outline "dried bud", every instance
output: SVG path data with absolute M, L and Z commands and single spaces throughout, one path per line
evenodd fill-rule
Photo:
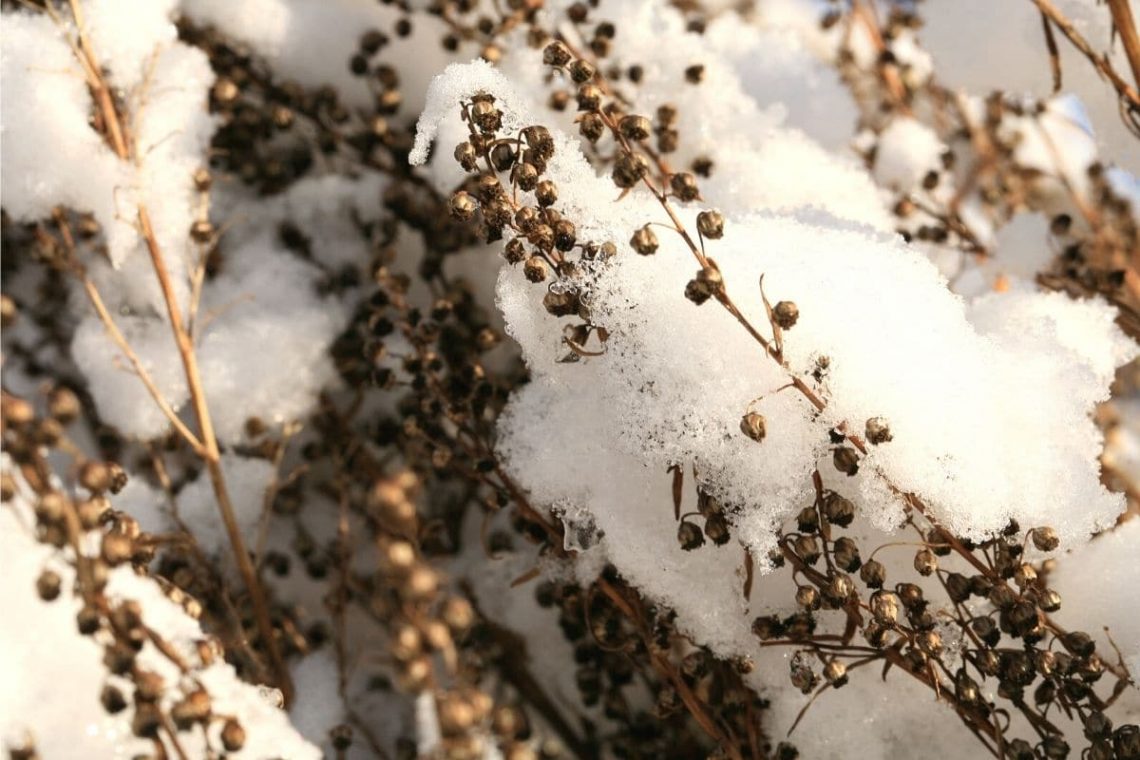
M 846 684 L 848 680 L 846 666 L 840 661 L 833 659 L 826 664 L 823 671 L 824 677 L 833 687 L 838 688 Z
M 523 162 L 516 166 L 511 176 L 513 182 L 522 190 L 528 192 L 535 189 L 539 180 L 539 174 L 535 166 L 528 162 Z
M 60 595 L 62 582 L 59 574 L 49 569 L 45 569 L 40 575 L 37 580 L 37 592 L 41 599 L 49 602 L 55 600 Z
M 854 503 L 835 492 L 830 492 L 824 501 L 823 511 L 829 523 L 841 527 L 847 527 L 852 523 L 855 513 Z
M 221 739 L 224 747 L 227 752 L 237 752 L 241 750 L 245 743 L 246 739 L 245 731 L 241 725 L 236 719 L 231 718 L 226 720 L 221 733 Z
M 699 212 L 697 219 L 697 226 L 699 234 L 707 239 L 713 240 L 720 239 L 723 235 L 725 221 L 723 216 L 719 211 L 711 210 Z
M 698 305 L 702 304 L 714 295 L 719 295 L 723 290 L 723 279 L 718 269 L 710 266 L 704 268 L 697 273 L 696 277 L 687 284 L 685 292 L 685 297 Z
M 656 252 L 659 246 L 657 237 L 648 224 L 636 230 L 629 243 L 639 255 L 650 255 Z
M 548 207 L 552 205 L 557 201 L 558 195 L 557 187 L 554 182 L 547 180 L 540 181 L 535 189 L 535 193 L 536 199 L 541 206 Z
M 966 601 L 969 597 L 971 593 L 971 583 L 969 578 L 959 573 L 951 572 L 946 576 L 945 581 L 946 587 L 951 601 L 958 603 Z
M 727 520 L 723 513 L 717 512 L 707 516 L 704 531 L 706 535 L 715 545 L 722 546 L 728 542 L 730 538 L 730 533 Z
M 858 456 L 856 452 L 853 448 L 845 446 L 840 446 L 835 449 L 833 453 L 833 464 L 837 470 L 844 473 L 849 476 L 853 476 L 858 472 L 859 466 Z
M 575 314 L 579 311 L 580 300 L 577 294 L 572 292 L 562 292 L 548 291 L 544 297 L 543 301 L 543 305 L 546 311 L 552 315 L 558 317 L 570 316 Z
M 802 535 L 797 537 L 793 543 L 793 549 L 797 555 L 807 564 L 811 565 L 818 561 L 821 555 L 821 551 L 819 543 L 815 536 L 809 535 Z
M 851 539 L 847 537 L 840 537 L 835 542 L 833 548 L 832 555 L 835 562 L 840 568 L 848 572 L 854 572 L 860 569 L 862 563 L 860 553 L 857 544 Z
M 583 84 L 593 79 L 596 73 L 596 67 L 591 63 L 583 59 L 578 59 L 571 64 L 570 69 L 571 80 L 576 84 Z
M 537 283 L 544 281 L 548 275 L 548 266 L 543 258 L 536 256 L 531 256 L 526 261 L 524 265 L 524 274 L 527 279 L 532 282 Z
M 1013 579 L 1016 585 L 1023 590 L 1037 582 L 1037 572 L 1029 563 L 1021 563 L 1014 572 Z
M 682 521 L 678 527 L 677 540 L 683 550 L 690 551 L 703 545 L 704 541 L 704 536 L 702 531 L 693 523 L 686 521 Z
M 937 558 L 929 549 L 923 548 L 915 554 L 914 563 L 915 570 L 921 575 L 925 577 L 932 575 L 938 566 Z
M 619 130 L 626 139 L 636 141 L 641 141 L 647 139 L 651 135 L 652 125 L 648 118 L 638 115 L 631 114 L 623 117 L 619 123 Z
M 579 122 L 579 128 L 580 134 L 592 143 L 597 142 L 604 134 L 606 129 L 605 124 L 601 116 L 595 113 L 588 113 L 583 116 Z
M 814 507 L 805 507 L 798 513 L 797 520 L 797 526 L 799 531 L 803 533 L 814 533 L 818 531 L 819 527 L 819 515 Z
M 764 416 L 755 412 L 750 412 L 741 417 L 740 427 L 741 431 L 748 437 L 754 441 L 760 442 L 765 438 L 766 432 L 766 421 Z
M 490 134 L 496 132 L 501 126 L 502 116 L 502 112 L 494 106 L 491 100 L 482 99 L 475 102 L 471 107 L 470 112 L 472 121 L 482 132 Z
M 868 442 L 875 445 L 891 441 L 892 439 L 892 433 L 885 419 L 881 417 L 874 417 L 867 420 L 865 428 L 865 435 Z
M 572 54 L 569 48 L 562 41 L 554 41 L 547 45 L 543 52 L 543 64 L 560 68 L 566 66 L 572 59 Z
M 886 578 L 885 567 L 878 560 L 871 559 L 862 565 L 860 572 L 860 577 L 867 586 L 871 588 L 881 588 L 885 582 Z
M 1039 551 L 1048 552 L 1054 551 L 1059 545 L 1060 541 L 1056 531 L 1050 527 L 1045 526 L 1033 529 L 1030 533 L 1034 545 Z
M 770 640 L 783 635 L 784 631 L 784 627 L 780 620 L 774 616 L 762 616 L 756 618 L 753 622 L 751 627 L 752 633 L 760 639 L 765 641 Z
M 679 172 L 670 176 L 670 184 L 673 194 L 681 201 L 686 202 L 695 200 L 700 197 L 699 189 L 695 178 L 693 174 L 686 172 Z
M 474 198 L 468 193 L 463 191 L 458 191 L 450 198 L 449 209 L 452 217 L 460 221 L 468 221 L 473 218 L 477 208 L 477 204 Z
M 562 219 L 553 225 L 555 247 L 559 250 L 565 252 L 569 251 L 574 247 L 576 240 L 576 232 L 575 225 L 568 220 Z
M 798 308 L 794 302 L 788 301 L 779 301 L 773 308 L 773 321 L 782 329 L 787 330 L 791 328 L 796 324 L 799 315 Z
M 633 187 L 648 174 L 650 168 L 648 160 L 641 154 L 622 150 L 615 161 L 611 175 L 614 182 L 619 188 L 628 189 Z
M 812 586 L 804 585 L 797 588 L 796 597 L 796 602 L 802 607 L 807 610 L 812 611 L 819 609 L 821 602 L 819 594 L 816 588 Z
M 600 110 L 603 93 L 597 85 L 591 83 L 587 83 L 580 86 L 577 92 L 577 99 L 578 107 L 580 111 L 594 112 Z

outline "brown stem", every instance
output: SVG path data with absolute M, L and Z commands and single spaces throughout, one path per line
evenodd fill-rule
M 1113 18 L 1114 25 L 1120 36 L 1136 84 L 1140 88 L 1140 33 L 1138 29 L 1136 20 L 1132 13 L 1130 0 L 1106 0 Z
M 202 444 L 202 454 L 239 571 L 250 596 L 259 633 L 265 644 L 278 688 L 282 691 L 286 705 L 292 704 L 293 686 L 273 630 L 267 599 L 242 537 L 221 464 L 221 455 L 206 398 L 195 351 L 189 334 L 184 327 L 181 312 L 165 260 L 154 233 L 146 206 L 139 205 L 138 220 L 165 302 L 173 336 L 181 358 L 192 404 L 198 422 Z

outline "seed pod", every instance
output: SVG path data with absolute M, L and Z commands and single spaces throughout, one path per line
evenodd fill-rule
M 970 595 L 970 580 L 965 575 L 951 571 L 945 578 L 945 582 L 949 597 L 954 603 L 961 603 L 967 600 Z
M 797 588 L 796 597 L 796 602 L 805 609 L 812 611 L 819 609 L 821 602 L 819 593 L 815 587 L 806 585 L 802 585 Z
M 626 139 L 634 141 L 641 141 L 646 139 L 651 135 L 652 125 L 648 118 L 638 115 L 631 114 L 623 117 L 619 123 L 619 130 Z
M 60 596 L 62 582 L 59 574 L 49 569 L 45 569 L 40 575 L 37 580 L 37 592 L 41 599 L 48 602 L 53 601 Z
M 826 664 L 823 671 L 824 677 L 834 688 L 839 688 L 846 684 L 848 679 L 846 666 L 840 661 L 833 659 Z
M 881 588 L 885 582 L 886 577 L 885 568 L 881 563 L 876 560 L 872 559 L 862 565 L 860 572 L 860 577 L 867 586 L 871 588 Z
M 922 590 L 919 586 L 911 583 L 900 583 L 896 585 L 896 593 L 904 606 L 909 611 L 920 611 L 925 609 L 927 603 Z
M 133 553 L 133 543 L 130 538 L 125 535 L 110 531 L 103 536 L 101 547 L 101 556 L 108 565 L 114 567 L 130 560 Z
M 1029 563 L 1021 563 L 1014 572 L 1013 579 L 1016 585 L 1023 590 L 1037 582 L 1037 572 Z
M 1064 645 L 1074 654 L 1079 657 L 1088 657 L 1094 653 L 1096 644 L 1094 640 L 1086 633 L 1079 631 L 1071 631 L 1063 637 Z
M 587 113 L 579 120 L 579 128 L 580 134 L 592 143 L 596 143 L 605 133 L 606 129 L 605 124 L 601 116 L 595 113 Z
M 759 442 L 765 438 L 766 434 L 766 421 L 764 416 L 755 412 L 748 412 L 741 418 L 740 427 L 742 433 L 754 441 Z
M 695 64 L 688 66 L 685 70 L 685 80 L 691 84 L 699 84 L 704 80 L 705 68 L 703 64 Z
M 524 265 L 524 274 L 527 279 L 535 284 L 544 281 L 548 275 L 548 267 L 544 259 L 538 256 L 531 256 L 526 261 Z
M 886 591 L 876 591 L 871 597 L 870 603 L 871 611 L 877 621 L 884 625 L 893 625 L 898 621 L 900 599 L 895 593 Z
M 938 564 L 936 557 L 929 549 L 924 548 L 916 552 L 913 563 L 916 571 L 921 575 L 925 577 L 932 575 L 937 568 Z
M 69 424 L 77 418 L 81 411 L 81 406 L 78 398 L 74 392 L 64 386 L 55 386 L 48 397 L 48 414 L 62 425 Z
M 1033 529 L 1031 532 L 1031 537 L 1034 545 L 1039 551 L 1048 552 L 1054 551 L 1058 547 L 1060 542 L 1057 533 L 1053 528 L 1045 526 Z
M 820 558 L 821 552 L 819 543 L 815 536 L 809 535 L 802 535 L 797 537 L 793 543 L 793 548 L 798 557 L 808 565 L 814 565 Z
M 597 85 L 590 83 L 585 83 L 578 88 L 577 95 L 577 100 L 579 111 L 595 112 L 600 109 L 603 94 L 601 90 Z
M 545 180 L 538 183 L 535 189 L 535 194 L 537 202 L 544 208 L 552 205 L 557 201 L 558 195 L 557 187 L 553 181 Z
M 828 522 L 839 527 L 848 527 L 854 519 L 855 510 L 854 503 L 837 493 L 831 491 L 824 501 L 823 510 Z
M 892 434 L 888 424 L 884 418 L 880 417 L 874 417 L 867 420 L 865 427 L 865 436 L 868 442 L 874 445 L 878 445 L 892 440 Z
M 727 521 L 723 513 L 718 512 L 709 515 L 706 519 L 705 528 L 705 535 L 715 544 L 719 546 L 726 544 L 730 538 L 730 533 Z
M 624 189 L 632 188 L 648 174 L 650 168 L 648 160 L 642 154 L 626 151 L 621 151 L 618 156 L 610 176 L 617 187 Z
M 575 225 L 568 220 L 563 219 L 553 225 L 555 247 L 559 250 L 565 252 L 569 251 L 574 247 L 576 240 L 576 232 Z
M 501 127 L 502 113 L 499 109 L 495 108 L 492 102 L 488 100 L 479 100 L 473 104 L 470 110 L 471 120 L 480 130 L 486 134 L 493 134 Z
M 573 62 L 570 67 L 570 73 L 572 81 L 576 84 L 583 84 L 593 79 L 596 73 L 596 67 L 591 63 L 583 59 L 578 59 Z
M 469 601 L 461 597 L 450 597 L 445 602 L 441 612 L 441 617 L 453 632 L 460 633 L 469 629 L 476 621 L 475 613 Z
M 754 619 L 751 628 L 753 634 L 763 641 L 771 640 L 784 634 L 784 627 L 780 620 L 774 616 L 761 616 Z
M 838 446 L 833 453 L 833 464 L 837 470 L 844 473 L 849 476 L 853 476 L 858 472 L 859 466 L 859 461 L 857 453 L 853 448 L 845 446 Z
M 860 569 L 862 563 L 859 550 L 857 544 L 851 539 L 847 537 L 841 537 L 835 541 L 833 548 L 832 555 L 835 562 L 840 568 L 848 572 L 854 572 Z
M 699 189 L 695 178 L 693 174 L 686 172 L 679 172 L 670 176 L 670 184 L 672 191 L 677 198 L 684 202 L 694 201 L 700 197 Z
M 464 191 L 457 191 L 451 198 L 449 204 L 449 210 L 453 218 L 462 221 L 468 221 L 473 218 L 478 205 L 473 197 Z
M 639 255 L 651 255 L 656 252 L 659 246 L 657 237 L 648 224 L 637 229 L 630 241 L 631 246 Z
M 802 533 L 814 533 L 818 531 L 819 527 L 819 517 L 818 513 L 814 507 L 805 507 L 797 514 L 797 528 Z
M 532 163 L 524 162 L 517 165 L 512 174 L 512 181 L 522 190 L 528 192 L 535 189 L 537 185 L 539 175 L 536 168 Z
M 197 723 L 205 722 L 211 716 L 211 704 L 209 695 L 203 688 L 194 690 L 183 699 L 176 703 L 171 709 L 171 716 L 176 726 L 181 730 L 187 730 Z
M 110 466 L 104 462 L 89 460 L 82 465 L 79 474 L 80 485 L 95 494 L 103 493 L 111 488 L 113 475 Z
M 1043 611 L 1050 613 L 1058 611 L 1061 607 L 1061 597 L 1059 593 L 1051 589 L 1044 589 L 1036 597 L 1037 602 Z
M 700 529 L 693 523 L 686 521 L 682 521 L 678 528 L 677 536 L 678 542 L 683 550 L 690 551 L 700 547 L 704 542 L 704 535 Z
M 543 299 L 543 305 L 545 310 L 552 315 L 558 317 L 570 316 L 577 313 L 580 306 L 580 300 L 577 294 L 572 292 L 562 292 L 548 291 Z
M 931 656 L 936 657 L 941 654 L 943 647 L 943 641 L 940 633 L 935 630 L 927 630 L 919 633 L 915 637 L 918 645 L 922 651 Z
M 697 217 L 697 225 L 698 231 L 702 237 L 712 240 L 723 238 L 724 227 L 725 221 L 723 216 L 719 211 L 713 210 L 707 210 L 699 213 Z
M 569 48 L 561 41 L 553 41 L 547 45 L 543 52 L 543 64 L 560 68 L 568 64 L 572 59 L 572 54 Z
M 824 600 L 832 606 L 837 607 L 844 605 L 855 593 L 854 583 L 848 575 L 841 573 L 835 573 L 828 583 L 823 589 Z
M 120 712 L 127 706 L 127 702 L 120 689 L 110 684 L 106 684 L 103 688 L 100 695 L 100 700 L 104 710 L 110 714 L 116 714 Z
M 527 254 L 523 242 L 518 238 L 513 238 L 508 242 L 504 248 L 504 257 L 510 265 L 517 264 L 524 260 Z
M 779 301 L 773 308 L 773 320 L 781 329 L 788 330 L 792 328 L 797 322 L 799 314 L 798 308 L 794 302 L 788 301 Z
M 241 725 L 236 719 L 231 718 L 226 720 L 221 733 L 221 739 L 224 747 L 227 752 L 237 752 L 241 750 L 245 743 L 246 739 L 245 731 Z

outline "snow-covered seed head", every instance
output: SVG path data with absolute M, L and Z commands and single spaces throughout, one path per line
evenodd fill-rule
M 457 191 L 451 198 L 449 204 L 449 210 L 453 218 L 462 221 L 468 221 L 473 218 L 478 205 L 473 197 L 465 191 Z
M 773 308 L 773 321 L 782 329 L 786 330 L 790 329 L 796 324 L 799 314 L 798 308 L 794 302 L 788 301 L 779 301 Z
M 659 244 L 657 237 L 649 225 L 646 225 L 636 230 L 630 241 L 631 246 L 639 255 L 651 255 L 657 251 Z
M 560 292 L 550 291 L 545 294 L 543 301 L 543 305 L 546 311 L 552 315 L 558 317 L 569 316 L 577 313 L 580 305 L 580 301 L 576 293 L 570 292 Z
M 938 566 L 937 558 L 931 550 L 924 548 L 916 552 L 913 563 L 916 571 L 921 575 L 925 577 L 932 575 Z
M 766 421 L 764 416 L 756 412 L 750 412 L 742 416 L 740 423 L 740 428 L 743 434 L 754 441 L 760 442 L 765 438 L 766 432 Z
M 524 274 L 527 279 L 532 282 L 537 283 L 544 281 L 548 275 L 549 269 L 544 259 L 538 256 L 531 256 L 526 261 L 524 265 Z
M 699 213 L 697 217 L 697 228 L 702 237 L 712 240 L 720 239 L 723 235 L 725 221 L 723 216 L 719 211 L 713 210 L 707 210 Z
M 891 441 L 893 437 L 889 426 L 886 420 L 881 417 L 874 417 L 866 420 L 865 431 L 865 435 L 868 442 L 872 444 L 877 445 Z
M 699 189 L 695 178 L 693 174 L 686 172 L 678 172 L 670 176 L 670 184 L 673 194 L 681 201 L 686 202 L 698 199 L 700 195 Z
M 651 135 L 652 125 L 649 119 L 643 116 L 631 114 L 623 117 L 619 123 L 619 129 L 622 136 L 629 140 L 636 141 L 641 141 L 647 139 Z
M 858 455 L 853 448 L 845 446 L 840 446 L 835 449 L 833 453 L 833 464 L 837 470 L 849 476 L 853 476 L 858 472 L 859 466 L 859 462 Z
M 833 659 L 826 664 L 823 670 L 824 677 L 833 687 L 837 688 L 841 687 L 847 683 L 848 679 L 846 666 L 837 659 Z
M 564 67 L 572 60 L 573 56 L 567 45 L 560 41 L 553 41 L 546 46 L 543 52 L 543 63 L 548 66 L 560 67 Z
M 678 527 L 677 538 L 678 542 L 682 549 L 689 551 L 698 548 L 704 544 L 704 534 L 694 523 L 687 521 L 682 521 Z
M 860 576 L 863 581 L 868 587 L 877 589 L 882 587 L 886 579 L 885 567 L 877 560 L 871 559 L 864 563 L 860 569 Z
M 502 112 L 494 106 L 493 101 L 488 99 L 479 99 L 474 102 L 470 110 L 472 122 L 483 132 L 487 134 L 492 134 L 500 128 L 502 121 Z
M 1051 527 L 1046 526 L 1033 529 L 1030 533 L 1032 541 L 1036 549 L 1045 552 L 1051 552 L 1058 548 L 1060 542 L 1057 532 Z
M 832 491 L 824 500 L 823 511 L 829 523 L 841 527 L 848 527 L 854 519 L 855 511 L 854 504 L 846 498 Z

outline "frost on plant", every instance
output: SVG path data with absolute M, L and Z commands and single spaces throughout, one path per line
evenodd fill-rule
M 11 757 L 560 758 L 1140 758 L 1140 608 L 1134 564 L 1140 476 L 1140 151 L 1140 12 L 1129 0 L 939 4 L 762 0 L 746 6 L 633 0 L 372 4 L 347 0 L 54 0 L 2 4 L 3 434 L 0 535 L 6 620 L 0 627 L 0 742 Z

